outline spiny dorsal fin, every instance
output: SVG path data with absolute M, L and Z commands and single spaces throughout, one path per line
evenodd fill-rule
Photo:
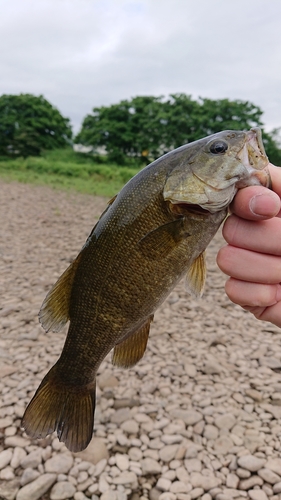
M 44 300 L 39 313 L 39 320 L 46 332 L 50 331 L 59 332 L 69 319 L 69 307 L 71 291 L 74 278 L 81 254 L 77 257 L 61 276 L 49 292 Z
M 168 254 L 175 249 L 175 248 L 181 241 L 189 236 L 186 227 L 186 221 L 184 217 L 178 219 L 165 224 L 153 230 L 143 237 L 139 242 L 139 246 L 143 254 L 148 257 L 152 259 L 160 259 L 164 255 Z
M 187 273 L 185 282 L 185 286 L 186 290 L 197 298 L 202 296 L 204 289 L 206 278 L 206 269 L 205 256 L 205 252 L 202 252 L 196 259 L 190 267 Z
M 150 324 L 153 319 L 153 315 L 148 318 L 148 319 L 144 325 L 138 330 L 133 333 L 129 337 L 119 344 L 115 346 L 112 359 L 112 363 L 117 366 L 127 368 L 134 366 L 143 356 L 146 349 L 149 333 L 150 328 Z

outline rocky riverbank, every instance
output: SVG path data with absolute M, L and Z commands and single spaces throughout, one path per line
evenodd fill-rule
M 111 367 L 110 355 L 101 366 L 98 381 L 94 439 L 86 451 L 79 454 L 71 454 L 53 435 L 41 441 L 32 441 L 21 430 L 20 423 L 24 408 L 44 375 L 60 354 L 66 331 L 46 334 L 38 324 L 37 314 L 42 301 L 50 287 L 80 249 L 106 203 L 104 199 L 55 191 L 42 187 L 0 183 L 0 270 L 1 276 L 0 333 L 0 498 L 7 500 L 62 500 L 68 498 L 79 500 L 176 500 L 281 499 L 281 334 L 279 329 L 269 324 L 259 322 L 229 302 L 223 291 L 224 278 L 215 265 L 216 251 L 223 242 L 219 234 L 208 248 L 208 278 L 204 298 L 198 302 L 191 298 L 180 284 L 155 315 L 146 354 L 136 367 L 127 371 Z

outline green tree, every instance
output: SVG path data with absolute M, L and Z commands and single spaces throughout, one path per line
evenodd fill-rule
M 75 139 L 75 142 L 93 146 L 95 149 L 104 146 L 111 159 L 121 162 L 124 161 L 124 156 L 139 157 L 146 157 L 148 150 L 150 154 L 158 154 L 158 145 L 164 131 L 158 129 L 163 128 L 160 115 L 162 106 L 161 97 L 145 96 L 141 96 L 132 99 L 131 101 L 123 100 L 120 103 L 93 109 L 93 113 L 86 116 L 83 122 L 81 130 Z
M 281 135 L 280 137 L 281 128 L 276 128 L 269 132 L 270 133 L 264 132 L 263 135 L 263 140 L 266 151 L 267 154 L 271 162 L 276 165 L 281 166 Z
M 0 98 L 0 155 L 24 156 L 39 155 L 44 150 L 52 149 L 65 146 L 70 143 L 72 136 L 72 132 L 69 119 L 62 116 L 59 111 L 48 102 L 42 95 L 38 97 L 30 94 L 21 94 L 19 95 L 2 95 Z
M 257 126 L 262 127 L 262 110 L 251 102 L 238 100 L 232 101 L 228 99 L 214 100 L 203 98 L 196 100 L 185 94 L 171 94 L 166 100 L 161 96 L 157 97 L 149 96 L 140 96 L 106 107 L 94 108 L 92 114 L 87 115 L 83 122 L 81 130 L 74 141 L 87 145 L 92 145 L 95 149 L 104 146 L 110 158 L 122 162 L 125 156 L 140 158 L 151 160 L 170 150 L 187 143 L 226 129 L 246 130 Z M 276 143 L 276 138 L 270 133 L 265 135 L 266 141 L 270 150 L 274 157 L 281 152 Z

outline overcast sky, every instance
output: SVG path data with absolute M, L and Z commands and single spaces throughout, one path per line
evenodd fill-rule
M 139 95 L 164 95 L 181 92 L 197 97 L 241 99 L 251 101 L 264 111 L 263 120 L 268 131 L 281 125 L 281 1 L 277 0 L 0 0 L 0 95 L 24 93 L 41 94 L 60 110 L 63 115 L 70 118 L 76 132 L 79 128 L 83 118 L 96 106 L 107 105 Z

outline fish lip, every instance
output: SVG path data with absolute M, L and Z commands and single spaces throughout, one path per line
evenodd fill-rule
M 258 127 L 252 127 L 246 134 L 247 142 L 249 142 L 254 149 L 263 156 L 267 158 L 266 152 L 263 144 L 262 137 L 262 133 L 260 128 Z M 255 147 L 258 146 L 258 149 Z
M 236 158 L 238 160 L 243 164 L 246 170 L 246 175 L 237 182 L 235 183 L 235 187 L 238 189 L 252 185 L 261 185 L 268 188 L 271 188 L 271 177 L 268 168 L 269 160 L 266 154 L 262 140 L 262 133 L 260 127 L 255 127 L 245 133 L 246 140 L 241 150 L 237 153 Z

